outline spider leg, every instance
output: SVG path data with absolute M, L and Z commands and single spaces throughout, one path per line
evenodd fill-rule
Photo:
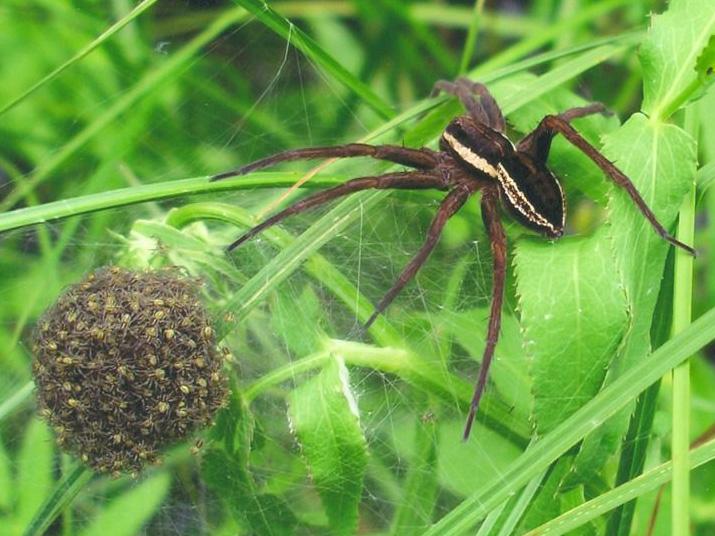
M 429 228 L 426 239 L 422 246 L 405 267 L 396 281 L 379 302 L 371 316 L 364 325 L 364 329 L 368 329 L 380 313 L 385 310 L 404 287 L 415 275 L 427 259 L 437 243 L 446 223 L 476 190 L 478 186 L 469 184 L 470 185 L 459 186 L 450 191 L 443 201 Z
M 213 181 L 244 174 L 271 166 L 278 163 L 306 159 L 329 158 L 362 157 L 364 156 L 396 163 L 419 169 L 432 169 L 438 164 L 437 153 L 427 148 L 415 149 L 392 145 L 380 145 L 376 146 L 357 143 L 353 143 L 340 146 L 306 148 L 281 152 L 256 161 L 239 168 L 214 175 L 211 179 Z
M 506 131 L 506 125 L 505 120 L 499 107 L 495 100 L 484 84 L 472 81 L 466 78 L 459 78 L 454 82 L 442 80 L 435 83 L 433 93 L 441 91 L 454 95 L 459 99 L 474 119 L 502 133 Z M 475 99 L 475 95 L 479 96 L 479 102 Z
M 486 383 L 496 344 L 499 336 L 506 270 L 507 240 L 503 227 L 499 218 L 498 203 L 499 195 L 497 190 L 492 187 L 483 191 L 481 202 L 482 217 L 490 239 L 493 258 L 493 282 L 491 306 L 486 342 L 477 382 L 474 391 L 463 435 L 464 440 L 468 439 Z
M 692 255 L 697 254 L 693 248 L 681 242 L 671 235 L 662 225 L 640 194 L 631 180 L 574 129 L 564 117 L 564 114 L 546 116 L 540 123 L 534 131 L 518 144 L 518 150 L 525 150 L 545 162 L 551 139 L 558 133 L 562 134 L 567 140 L 585 154 L 610 177 L 613 182 L 628 194 L 636 206 L 658 234 L 665 240 L 673 245 L 681 248 Z M 573 117 L 579 115 L 572 114 Z
M 297 202 L 267 219 L 249 230 L 228 246 L 227 250 L 231 251 L 264 230 L 290 216 L 318 206 L 337 198 L 359 191 L 369 189 L 447 189 L 448 185 L 445 179 L 439 173 L 429 172 L 396 172 L 373 177 L 356 178 L 334 187 L 311 195 Z
M 559 117 L 566 121 L 570 121 L 574 119 L 599 113 L 610 115 L 612 114 L 603 103 L 595 102 L 586 106 L 580 107 L 575 107 L 558 114 Z

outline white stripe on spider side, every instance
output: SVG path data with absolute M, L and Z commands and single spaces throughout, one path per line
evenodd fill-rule
M 496 168 L 485 159 L 477 154 L 471 149 L 463 144 L 449 133 L 445 131 L 443 134 L 443 138 L 456 153 L 466 162 L 478 170 L 498 180 L 499 176 Z
M 498 163 L 497 169 L 500 182 L 511 204 L 529 220 L 540 226 L 548 228 L 554 233 L 558 233 L 558 230 L 545 218 L 541 214 L 537 212 L 535 208 L 518 187 L 502 164 Z

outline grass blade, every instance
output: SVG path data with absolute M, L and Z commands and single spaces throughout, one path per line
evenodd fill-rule
M 650 356 L 627 371 L 615 381 L 521 456 L 494 482 L 487 485 L 480 491 L 472 495 L 424 534 L 430 535 L 460 535 L 471 529 L 493 509 L 523 486 L 567 451 L 573 445 L 625 406 L 646 388 L 715 338 L 715 307 L 703 315 L 677 336 L 666 343 Z
M 51 81 L 58 76 L 65 70 L 82 59 L 105 42 L 155 4 L 158 0 L 144 0 L 129 13 L 111 26 L 96 38 L 80 50 L 71 58 L 65 62 L 34 84 L 20 95 L 1 108 L 0 109 L 0 116 L 7 112 L 32 94 L 40 88 Z
M 45 534 L 47 530 L 59 514 L 66 509 L 75 497 L 84 486 L 92 478 L 93 473 L 80 464 L 75 469 L 66 475 L 57 485 L 52 494 L 42 506 L 24 532 L 24 536 L 39 536 Z
M 671 460 L 620 486 L 613 489 L 594 499 L 580 505 L 556 518 L 525 534 L 524 536 L 557 536 L 577 528 L 605 513 L 654 489 L 668 482 L 672 475 L 673 466 Z M 715 459 L 715 441 L 711 441 L 689 452 L 689 469 L 692 470 Z M 685 532 L 679 534 L 689 534 L 690 528 Z
M 334 79 L 348 88 L 358 96 L 378 114 L 385 119 L 390 119 L 395 115 L 391 106 L 385 102 L 366 85 L 355 77 L 349 72 L 311 38 L 291 22 L 280 15 L 265 2 L 258 0 L 234 0 L 235 3 L 241 6 L 269 28 L 285 39 L 288 43 L 293 45 Z

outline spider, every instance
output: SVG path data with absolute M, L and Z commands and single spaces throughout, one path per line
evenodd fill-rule
M 550 239 L 557 239 L 563 235 L 566 210 L 564 193 L 559 182 L 546 165 L 552 139 L 559 133 L 586 155 L 620 188 L 628 194 L 636 207 L 664 240 L 694 255 L 694 249 L 671 236 L 661 224 L 630 180 L 569 124 L 574 119 L 598 113 L 606 113 L 606 108 L 599 103 L 573 108 L 559 114 L 545 116 L 536 128 L 515 145 L 506 137 L 506 122 L 494 98 L 483 84 L 460 78 L 454 82 L 440 81 L 435 84 L 435 92 L 443 91 L 458 98 L 469 112 L 452 120 L 441 135 L 438 151 L 424 147 L 416 149 L 392 145 L 373 145 L 353 143 L 338 146 L 306 148 L 281 152 L 236 169 L 215 175 L 212 180 L 241 175 L 287 161 L 322 158 L 368 157 L 400 164 L 413 169 L 357 178 L 300 200 L 252 228 L 227 247 L 231 251 L 264 230 L 290 216 L 313 208 L 340 197 L 365 189 L 435 189 L 447 192 L 430 226 L 424 243 L 377 305 L 363 328 L 368 328 L 389 305 L 423 265 L 434 248 L 447 221 L 477 192 L 481 192 L 481 214 L 490 241 L 493 260 L 492 296 L 486 343 L 463 434 L 464 440 L 468 438 L 484 390 L 499 334 L 507 258 L 507 240 L 499 215 L 500 203 L 519 224 Z

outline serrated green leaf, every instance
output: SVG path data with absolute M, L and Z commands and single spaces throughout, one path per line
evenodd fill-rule
M 367 464 L 367 450 L 366 441 L 359 424 L 356 401 L 349 385 L 347 368 L 341 360 L 332 359 L 319 374 L 299 387 L 290 396 L 289 412 L 293 429 L 301 446 L 302 453 L 309 467 L 313 481 L 320 496 L 332 529 L 337 534 L 353 534 L 357 525 L 359 502 L 362 494 L 363 480 Z
M 109 502 L 100 512 L 81 532 L 79 536 L 91 536 L 99 534 L 106 536 L 134 536 L 141 528 L 156 512 L 163 502 L 168 493 L 171 483 L 171 478 L 165 471 L 147 479 Z
M 516 247 L 515 265 L 525 347 L 530 363 L 535 403 L 534 414 L 538 431 L 542 434 L 549 431 L 593 397 L 599 390 L 609 364 L 625 330 L 626 322 L 625 300 L 614 273 L 614 266 L 608 237 L 604 231 L 589 238 L 566 239 L 557 244 L 538 240 L 521 240 Z
M 49 494 L 53 485 L 54 440 L 48 426 L 38 419 L 33 418 L 27 427 L 19 455 L 18 470 L 16 475 L 17 521 L 20 526 L 26 525 Z
M 613 253 L 617 263 L 614 277 L 619 279 L 625 293 L 629 316 L 627 334 L 606 380 L 606 384 L 611 383 L 626 370 L 650 354 L 650 330 L 669 245 L 657 235 L 626 194 L 615 190 L 609 205 Z M 671 226 L 677 215 L 682 199 L 695 175 L 696 154 L 694 141 L 681 129 L 673 125 L 655 123 L 641 114 L 635 114 L 621 128 L 607 137 L 603 152 L 611 160 L 632 180 L 646 202 L 667 229 Z M 597 470 L 616 447 L 627 427 L 628 412 L 622 412 L 597 433 L 587 438 L 577 461 L 583 478 L 588 480 L 590 471 Z
M 697 79 L 696 61 L 715 31 L 715 3 L 710 0 L 672 0 L 666 13 L 653 17 L 651 26 L 640 50 L 640 57 L 643 69 L 644 97 L 642 108 L 649 116 L 664 119 L 677 108 L 678 102 L 683 100 L 682 96 L 686 90 Z

